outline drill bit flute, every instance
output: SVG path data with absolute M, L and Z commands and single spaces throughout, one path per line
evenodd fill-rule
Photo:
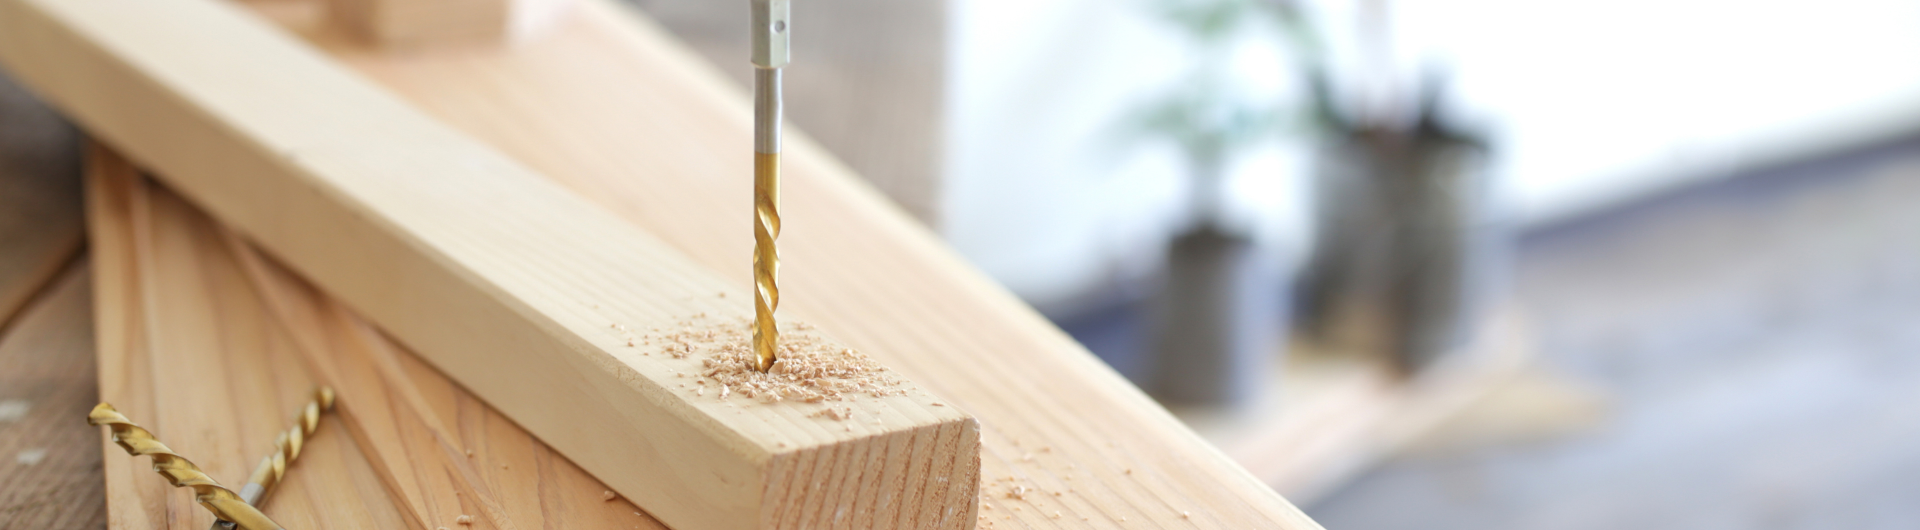
M 752 62 L 755 67 L 755 128 L 754 209 L 755 213 L 753 269 L 755 284 L 755 318 L 752 341 L 755 352 L 755 369 L 764 372 L 770 369 L 777 359 L 778 332 L 774 316 L 779 300 L 777 277 L 779 262 L 775 241 L 780 231 L 778 208 L 782 101 L 781 86 L 781 69 L 789 62 L 788 39 L 789 0 L 749 0 L 751 4 L 752 46 Z
M 307 440 L 317 428 L 322 413 L 332 410 L 335 399 L 334 391 L 329 386 L 321 386 L 315 390 L 313 399 L 302 408 L 293 425 L 281 433 L 273 443 L 273 453 L 262 459 L 239 494 L 246 504 L 258 507 L 268 493 L 283 480 L 288 465 L 298 457 Z M 209 530 L 231 530 L 237 525 L 232 521 L 221 520 L 214 523 Z
M 102 402 L 89 413 L 88 422 L 92 425 L 104 425 L 110 428 L 111 440 L 131 455 L 151 457 L 154 470 L 163 476 L 175 487 L 191 488 L 195 495 L 195 500 L 222 520 L 235 522 L 243 530 L 282 530 L 281 526 L 271 520 L 231 490 L 221 485 L 191 462 L 175 453 L 147 430 L 133 423 L 109 404 Z

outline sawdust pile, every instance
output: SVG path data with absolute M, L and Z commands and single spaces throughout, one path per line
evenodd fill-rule
M 880 397 L 905 394 L 902 381 L 867 356 L 824 339 L 809 325 L 798 323 L 782 325 L 777 361 L 767 373 L 752 369 L 751 320 L 743 318 L 728 322 L 699 317 L 681 322 L 678 330 L 653 334 L 643 339 L 648 345 L 658 345 L 672 357 L 700 359 L 703 370 L 698 374 L 696 394 L 726 400 L 736 396 L 765 403 L 793 400 L 809 403 L 845 401 L 861 395 Z M 835 419 L 851 417 L 851 410 L 829 409 L 820 414 Z

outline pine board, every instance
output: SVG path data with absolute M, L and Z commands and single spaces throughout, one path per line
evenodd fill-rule
M 265 513 L 291 528 L 664 528 L 623 499 L 603 499 L 604 486 L 334 302 L 270 262 L 174 194 L 134 174 L 131 167 L 102 150 L 92 180 L 96 234 L 106 240 L 134 242 L 131 246 L 100 246 L 101 258 L 137 264 L 138 277 L 154 277 L 178 286 L 136 289 L 154 294 L 139 301 L 167 315 L 163 334 L 144 328 L 133 333 L 171 336 L 169 343 L 203 343 L 196 349 L 165 348 L 167 363 L 220 374 L 222 384 L 204 385 L 237 402 L 264 403 L 304 400 L 310 384 L 324 381 L 338 390 L 338 414 L 327 418 L 308 452 L 291 467 L 286 488 L 269 498 Z M 136 418 L 230 486 L 243 479 L 272 436 L 244 432 L 231 440 L 257 440 L 246 449 L 206 449 L 208 463 L 169 437 L 167 431 L 219 429 L 224 418 L 267 415 L 203 412 L 171 418 L 165 426 Z M 156 399 L 180 402 L 197 397 L 193 388 L 170 387 Z M 167 493 L 167 514 L 149 514 L 149 520 L 168 518 L 185 493 Z M 127 488 L 161 480 L 146 469 L 145 473 L 108 481 L 136 480 Z M 120 322 L 118 308 L 137 307 L 111 303 L 102 306 L 102 317 Z M 442 459 L 441 442 L 452 445 L 457 459 Z M 332 456 L 323 450 L 330 445 L 356 449 Z M 118 516 L 113 528 L 153 528 L 143 524 L 123 524 Z M 169 387 L 156 376 L 145 378 L 157 387 Z M 128 459 L 109 446 L 108 458 Z M 196 410 L 216 410 L 233 405 L 214 404 Z M 470 526 L 457 523 L 460 515 L 470 515 Z M 356 498 L 314 498 L 322 493 Z M 275 420 L 283 427 L 291 413 Z M 490 494 L 490 501 L 468 500 Z M 194 325 L 218 320 L 219 326 Z
M 789 129 L 783 182 L 782 311 L 835 330 L 837 338 L 873 355 L 982 419 L 983 517 L 995 524 L 1042 528 L 1117 528 L 1137 525 L 1232 528 L 1318 528 L 1311 520 L 1209 445 L 1063 333 L 969 265 L 804 136 Z M 453 127 L 469 133 L 659 237 L 737 285 L 749 284 L 750 228 L 750 104 L 746 95 L 644 17 L 609 1 L 585 0 L 546 37 L 503 49 L 400 55 L 373 52 L 350 44 L 291 4 L 264 5 L 261 12 Z M 1008 498 L 1015 486 L 1039 491 L 1022 499 Z
M 100 396 L 228 487 L 238 490 L 260 458 L 270 452 L 272 441 L 308 400 L 316 382 L 299 369 L 292 341 L 267 321 L 264 310 L 242 282 L 235 262 L 219 259 L 220 241 L 201 236 L 215 227 L 178 197 L 146 184 L 122 161 L 96 149 L 90 165 L 90 225 L 96 240 L 96 315 L 102 383 Z M 335 417 L 328 416 L 295 461 L 282 484 L 263 505 L 268 515 L 289 528 L 401 528 L 407 526 L 361 454 Z M 110 528 L 204 530 L 214 521 L 211 514 L 193 502 L 189 491 L 171 489 L 144 458 L 131 458 L 118 445 L 102 443 L 107 472 Z
M 72 2 L 0 1 L 0 60 L 90 131 L 130 155 L 182 194 L 430 360 L 432 364 L 657 517 L 684 530 L 861 525 L 882 520 L 935 528 L 969 524 L 976 506 L 978 429 L 976 421 L 896 375 L 881 375 L 891 393 L 844 393 L 836 403 L 729 401 L 675 379 L 686 372 L 704 371 L 703 358 L 666 354 L 666 344 L 636 345 L 625 329 L 674 328 L 686 319 L 711 315 L 724 321 L 747 316 L 739 288 L 719 281 L 652 237 L 345 72 L 234 7 L 205 0 L 173 0 L 129 5 L 105 0 Z M 871 421 L 835 421 L 819 413 L 843 402 Z M 162 406 L 210 404 L 155 389 Z
M 603 497 L 607 487 L 360 318 L 226 230 L 224 238 L 228 255 L 242 265 L 247 282 L 259 293 L 277 323 L 295 337 L 305 355 L 306 367 L 340 390 L 344 413 L 362 445 L 379 448 L 372 456 L 391 490 L 413 505 L 427 527 L 454 525 L 459 514 L 475 513 L 475 527 L 518 528 L 666 528 L 624 499 Z
M 1118 527 L 1123 525 L 1314 528 L 1312 522 L 1217 452 L 1030 310 L 980 276 L 803 139 L 789 145 L 786 309 L 837 331 L 840 338 L 875 355 L 985 419 L 989 507 L 983 514 L 1035 527 Z M 496 146 L 656 233 L 699 262 L 744 284 L 747 241 L 734 236 L 746 230 L 746 181 L 703 176 L 744 173 L 747 138 L 746 99 L 650 27 L 609 5 L 589 3 L 552 40 L 528 43 L 500 56 L 472 53 L 393 59 L 423 76 L 411 90 L 385 77 L 380 80 L 416 101 L 441 101 L 423 108 Z M 543 54 L 574 57 L 552 63 L 527 60 Z M 1035 489 L 1023 499 L 1006 498 L 1015 486 Z M 594 166 L 577 172 L 553 170 L 568 163 Z

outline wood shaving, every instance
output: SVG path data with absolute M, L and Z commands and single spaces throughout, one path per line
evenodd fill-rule
M 842 421 L 852 418 L 853 412 L 851 407 L 830 407 L 831 406 L 808 415 L 815 418 L 824 417 Z
M 719 386 L 715 399 L 728 400 L 737 395 L 761 403 L 792 401 L 811 403 L 843 402 L 861 396 L 882 397 L 904 395 L 903 381 L 867 356 L 823 339 L 806 323 L 793 323 L 783 326 L 777 361 L 765 374 L 752 369 L 751 319 L 742 318 L 729 322 L 714 321 L 703 314 L 681 322 L 678 330 L 653 333 L 642 341 L 647 344 L 659 343 L 658 351 L 677 359 L 699 359 L 701 366 L 697 383 L 703 387 L 711 381 Z M 840 421 L 852 419 L 851 408 L 829 407 L 812 415 Z M 703 389 L 695 388 L 695 396 L 706 396 Z
M 611 501 L 617 498 L 617 494 L 611 490 L 603 491 L 602 497 L 603 501 Z

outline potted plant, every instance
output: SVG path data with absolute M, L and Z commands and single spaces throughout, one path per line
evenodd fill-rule
M 1274 249 L 1264 248 L 1247 228 L 1227 221 L 1225 185 L 1232 162 L 1250 148 L 1273 139 L 1286 123 L 1284 106 L 1238 88 L 1228 61 L 1231 47 L 1247 36 L 1268 37 L 1280 34 L 1265 14 L 1273 5 L 1256 0 L 1154 0 L 1151 4 L 1158 16 L 1180 30 L 1193 46 L 1192 71 L 1175 87 L 1131 117 L 1129 128 L 1145 138 L 1167 142 L 1177 150 L 1185 168 L 1189 192 L 1185 220 L 1167 245 L 1162 283 L 1153 304 L 1154 330 L 1141 386 L 1164 402 L 1175 405 L 1226 406 L 1246 401 L 1256 394 L 1269 376 L 1284 330 L 1284 294 L 1286 274 Z

